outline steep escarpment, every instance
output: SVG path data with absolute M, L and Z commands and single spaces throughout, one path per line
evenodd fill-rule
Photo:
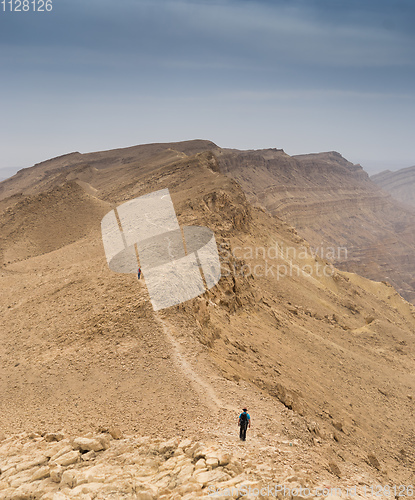
M 306 238 L 319 255 L 331 259 L 343 269 L 356 272 L 372 279 L 390 281 L 407 300 L 415 301 L 415 236 L 412 230 L 415 223 L 415 213 L 396 201 L 371 181 L 360 165 L 354 165 L 335 152 L 295 156 L 291 157 L 280 150 L 239 151 L 223 150 L 217 155 L 223 172 L 236 180 L 242 187 L 252 203 L 285 220 L 294 227 L 302 237 Z
M 371 176 L 371 180 L 381 187 L 383 189 L 388 192 L 397 200 L 408 205 L 415 206 L 415 166 L 413 166 L 392 172 L 388 170 L 375 175 Z

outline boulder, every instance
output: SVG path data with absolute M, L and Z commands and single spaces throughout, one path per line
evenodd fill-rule
M 34 467 L 39 466 L 45 465 L 48 461 L 49 459 L 47 456 L 43 455 L 38 455 L 33 459 L 26 461 L 24 461 L 16 466 L 16 472 L 24 471 Z
M 189 473 L 190 477 L 193 473 L 195 469 L 195 465 L 194 467 L 193 464 L 189 463 L 191 464 L 184 465 L 181 469 L 178 475 L 178 477 L 182 477 L 188 475 Z
M 41 467 L 35 471 L 30 480 L 31 482 L 41 480 L 46 478 L 50 476 L 50 469 L 48 466 L 45 466 Z
M 196 463 L 194 467 L 195 469 L 196 470 L 201 469 L 205 469 L 207 464 L 204 458 L 200 458 Z
M 232 460 L 227 464 L 225 469 L 228 471 L 230 471 L 238 475 L 242 473 L 243 472 L 243 468 L 239 461 L 235 460 Z
M 178 448 L 183 449 L 181 450 L 186 451 L 192 444 L 192 440 L 188 438 L 183 440 L 179 443 Z
M 52 467 L 50 467 L 50 477 L 51 481 L 56 483 L 60 483 L 62 476 L 63 470 L 61 466 L 59 464 L 58 466 Z
M 87 498 L 104 498 L 106 497 L 96 497 L 99 491 L 104 489 L 106 486 L 101 483 L 88 483 L 79 485 L 72 489 L 70 494 L 70 498 L 82 498 L 80 499 Z
M 101 465 L 97 465 L 90 468 L 85 472 L 85 475 L 88 483 L 101 483 L 105 482 L 106 478 L 111 474 L 111 466 L 103 464 Z
M 81 455 L 82 461 L 90 461 L 95 459 L 96 458 L 96 454 L 95 451 L 92 450 L 88 452 Z
M 199 473 L 195 472 L 194 476 L 197 482 L 203 486 L 205 486 L 211 483 L 215 483 L 228 480 L 231 477 L 222 470 L 215 469 L 217 470 L 212 470 L 205 472 L 201 472 Z
M 227 453 L 225 453 L 220 451 L 216 454 L 220 466 L 225 466 L 229 464 L 231 459 L 231 456 Z
M 78 437 L 73 440 L 73 448 L 77 450 L 86 451 L 92 451 L 97 452 L 106 449 L 105 445 L 103 444 L 102 440 L 83 437 Z
M 77 486 L 77 476 L 75 471 L 71 470 L 65 470 L 62 474 L 60 485 L 62 487 L 68 486 L 69 488 L 73 488 Z
M 368 464 L 380 471 L 381 466 L 379 461 L 376 456 L 372 453 L 370 453 L 367 458 L 367 459 Z
M 23 484 L 30 481 L 34 471 L 30 469 L 11 476 L 8 481 L 10 485 L 10 487 L 15 488 L 17 488 Z
M 160 443 L 159 448 L 159 453 L 163 455 L 170 454 L 172 454 L 176 449 L 177 448 L 180 441 L 179 438 L 172 438 L 171 440 Z
M 135 498 L 138 500 L 153 500 L 157 497 L 154 497 L 151 491 L 139 491 L 141 492 L 137 492 Z
M 0 491 L 9 488 L 9 483 L 6 481 L 0 481 Z
M 341 477 L 341 473 L 340 469 L 336 463 L 332 462 L 330 462 L 328 466 L 329 471 L 334 475 L 340 478 Z
M 196 459 L 197 454 L 201 449 L 202 451 L 203 447 L 201 443 L 197 442 L 195 442 L 192 446 L 188 447 L 185 452 L 187 456 L 191 457 Z M 203 457 L 201 455 L 197 457 L 199 458 Z
M 50 461 L 53 462 L 63 455 L 73 451 L 73 450 L 72 446 L 71 446 L 67 444 L 63 445 L 58 445 L 53 447 L 53 451 L 55 451 L 55 453 L 51 456 L 50 457 Z M 46 456 L 49 456 L 49 453 L 45 453 Z
M 95 437 L 100 442 L 103 447 L 104 450 L 107 450 L 110 446 L 110 439 L 108 435 L 106 434 L 101 434 Z
M 47 442 L 60 441 L 64 439 L 64 435 L 60 432 L 56 432 L 58 433 L 48 433 L 44 435 L 44 440 Z
M 117 427 L 111 427 L 108 432 L 110 432 L 109 433 L 113 439 L 118 440 L 123 439 L 123 434 L 121 430 Z
M 11 488 L 6 488 L 8 489 L 0 490 L 0 500 L 10 500 L 15 491 L 15 489 Z
M 28 483 L 24 484 L 15 489 L 11 496 L 6 499 L 8 500 L 31 500 L 39 498 L 43 494 L 37 483 Z
M 199 495 L 197 495 L 202 489 L 202 488 L 201 484 L 197 483 L 190 483 L 192 482 L 184 484 L 178 489 L 177 493 L 181 495 L 193 494 L 197 496 Z
M 69 500 L 70 497 L 61 492 L 57 492 L 53 494 L 52 499 L 53 500 Z M 42 500 L 44 500 L 43 497 Z
M 219 462 L 218 458 L 214 457 L 210 457 L 206 459 L 206 465 L 208 469 L 213 469 L 219 466 Z
M 62 455 L 54 461 L 57 465 L 67 466 L 76 463 L 80 460 L 80 455 L 79 451 L 74 451 L 69 452 Z

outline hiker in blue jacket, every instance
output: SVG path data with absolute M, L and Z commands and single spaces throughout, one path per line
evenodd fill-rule
M 243 408 L 242 412 L 239 416 L 238 424 L 240 428 L 240 439 L 243 441 L 247 440 L 246 439 L 246 431 L 249 426 L 250 429 L 251 425 L 251 420 L 250 416 L 247 412 L 247 408 Z

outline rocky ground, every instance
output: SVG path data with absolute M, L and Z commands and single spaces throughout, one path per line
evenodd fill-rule
M 90 433 L 80 436 L 71 436 L 63 432 L 31 432 L 2 438 L 0 445 L 0 500 L 132 499 L 141 500 L 190 500 L 194 498 L 250 499 L 255 498 L 286 498 L 290 500 L 317 499 L 325 498 L 335 500 L 341 497 L 359 498 L 371 496 L 372 488 L 380 487 L 381 483 L 363 471 L 356 471 L 347 481 L 336 478 L 335 464 L 325 475 L 317 475 L 313 470 L 316 464 L 308 467 L 297 458 L 301 453 L 309 454 L 298 441 L 276 440 L 267 443 L 256 438 L 243 442 L 237 442 L 235 438 L 221 439 L 214 443 L 190 438 L 173 438 L 167 441 L 146 436 L 125 435 L 117 428 L 101 429 L 96 433 Z

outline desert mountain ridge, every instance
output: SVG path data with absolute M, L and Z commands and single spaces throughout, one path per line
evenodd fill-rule
M 387 170 L 371 176 L 371 180 L 377 184 L 383 189 L 391 194 L 396 199 L 401 202 L 415 207 L 415 166 L 404 168 L 397 171 L 393 171 Z
M 360 274 L 371 279 L 388 281 L 408 300 L 415 302 L 415 236 L 412 229 L 415 223 L 415 211 L 396 200 L 372 181 L 360 165 L 354 165 L 335 152 L 290 156 L 282 152 L 269 153 L 268 150 L 252 152 L 230 152 L 222 149 L 217 155 L 222 172 L 236 180 L 245 192 L 250 202 L 283 219 L 296 228 L 299 234 L 307 240 L 314 249 L 347 249 L 333 262 L 342 269 Z
M 250 479 L 265 483 L 273 473 L 280 481 L 314 485 L 410 484 L 415 459 L 412 446 L 415 429 L 413 417 L 415 308 L 387 282 L 373 281 L 351 272 L 339 270 L 329 259 L 316 253 L 303 234 L 312 222 L 310 237 L 318 234 L 318 210 L 333 217 L 324 228 L 326 241 L 350 237 L 363 220 L 371 228 L 393 204 L 392 198 L 372 183 L 365 173 L 334 153 L 294 158 L 279 150 L 247 151 L 224 150 L 207 141 L 189 141 L 62 157 L 39 164 L 0 184 L 0 240 L 1 320 L 0 383 L 1 443 L 8 463 L 0 462 L 0 498 L 6 498 L 35 477 L 52 499 L 52 476 L 58 479 L 62 498 L 81 498 L 83 481 L 79 438 L 92 440 L 104 455 L 90 456 L 101 468 L 106 463 L 118 466 L 109 456 L 122 456 L 125 464 L 149 467 L 147 498 L 205 498 L 209 481 L 229 481 L 245 470 Z M 188 302 L 157 312 L 152 309 L 144 278 L 110 272 L 105 258 L 100 229 L 101 217 L 123 202 L 168 187 L 180 225 L 208 226 L 215 234 L 222 265 L 222 276 L 217 286 Z M 254 421 L 245 444 L 238 441 L 237 415 L 246 404 Z M 214 444 L 235 455 L 233 472 L 216 457 L 200 451 Z M 64 467 L 65 476 L 55 475 L 57 452 L 71 453 Z M 112 444 L 101 434 L 118 427 L 126 442 Z M 188 482 L 202 486 L 186 493 L 178 491 L 183 467 Z M 46 436 L 59 434 L 61 443 L 50 449 Z M 197 482 L 196 462 L 203 459 L 198 468 L 207 475 Z M 30 467 L 19 470 L 19 457 L 25 456 Z M 130 467 L 135 481 L 141 469 Z M 354 235 L 357 244 L 366 237 L 361 233 Z M 34 455 L 44 457 L 35 464 Z M 164 467 L 173 454 L 177 458 Z

